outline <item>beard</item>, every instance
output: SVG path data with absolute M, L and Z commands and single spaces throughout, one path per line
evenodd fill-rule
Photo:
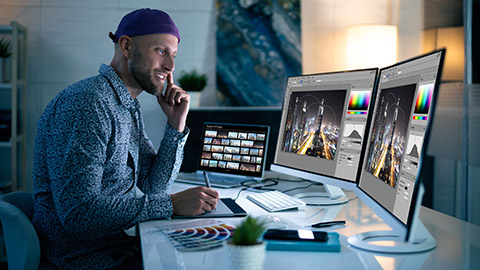
M 156 86 L 154 82 L 153 83 L 152 73 L 146 68 L 144 64 L 147 61 L 144 61 L 144 57 L 140 51 L 132 47 L 132 57 L 130 63 L 128 64 L 129 70 L 132 75 L 142 88 L 145 91 L 150 94 L 155 95 L 159 92 L 161 88 Z

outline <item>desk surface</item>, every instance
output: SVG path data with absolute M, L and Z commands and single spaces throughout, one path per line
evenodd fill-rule
M 341 236 L 341 253 L 267 251 L 264 269 L 316 269 L 320 266 L 324 269 L 440 269 L 480 269 L 480 227 L 443 214 L 425 207 L 421 209 L 420 218 L 437 242 L 437 246 L 434 250 L 422 253 L 405 255 L 390 255 L 374 253 L 360 250 L 350 246 L 347 242 L 347 237 L 362 232 L 377 230 L 389 230 L 389 227 L 350 191 L 346 191 L 347 196 L 352 199 L 346 204 L 326 207 L 314 206 L 307 206 L 303 212 L 295 210 L 273 213 L 269 213 L 251 202 L 244 197 L 249 193 L 244 190 L 237 201 L 251 216 L 274 215 L 286 220 L 291 228 L 303 228 L 311 224 L 327 220 L 338 219 L 347 220 L 347 226 L 339 229 L 329 229 L 325 231 L 337 231 Z M 192 220 L 156 220 L 139 224 L 144 269 L 225 269 L 224 252 L 222 248 L 199 252 L 177 252 L 166 238 L 157 227 L 161 226 L 192 222 Z M 218 189 L 222 197 L 236 197 L 239 189 Z M 238 225 L 242 218 L 224 218 L 219 220 L 234 226 Z M 187 184 L 175 183 L 172 189 L 173 193 L 193 186 Z

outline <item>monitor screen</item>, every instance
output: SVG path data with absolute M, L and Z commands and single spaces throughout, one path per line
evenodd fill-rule
M 199 166 L 199 170 L 213 172 L 224 173 L 262 178 L 263 174 L 268 141 L 269 130 L 269 126 L 219 123 L 211 123 L 207 122 L 204 126 L 204 131 L 202 151 Z
M 418 178 L 422 159 L 426 148 L 425 144 L 433 114 L 433 107 L 436 97 L 444 51 L 442 50 L 409 60 L 380 70 L 379 79 L 370 129 L 366 147 L 366 155 L 363 161 L 358 187 L 405 224 L 410 217 L 416 183 Z
M 355 183 L 357 176 L 364 146 L 364 137 L 377 74 L 377 69 L 360 70 L 288 77 L 279 134 L 275 153 L 274 164 L 310 173 L 344 180 Z

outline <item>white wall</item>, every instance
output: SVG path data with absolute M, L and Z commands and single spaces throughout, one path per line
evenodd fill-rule
M 301 7 L 303 73 L 308 74 L 333 71 L 346 69 L 346 29 L 351 26 L 362 24 L 371 24 L 398 25 L 398 61 L 404 60 L 417 55 L 421 53 L 421 32 L 423 28 L 423 1 L 413 0 L 364 0 L 360 1 L 342 0 L 302 0 Z M 362 68 L 370 68 L 375 66 L 366 66 Z
M 0 25 L 8 25 L 14 19 L 28 28 L 28 76 L 27 119 L 28 123 L 27 156 L 27 189 L 31 190 L 31 175 L 33 163 L 33 143 L 36 130 L 36 122 L 47 103 L 59 92 L 67 86 L 79 80 L 96 74 L 101 63 L 109 64 L 113 54 L 113 44 L 108 37 L 108 31 L 115 32 L 119 22 L 124 15 L 133 10 L 146 7 L 161 9 L 170 14 L 179 28 L 182 37 L 176 62 L 175 76 L 182 70 L 196 69 L 208 75 L 209 82 L 202 96 L 202 105 L 215 105 L 215 98 L 215 21 L 214 0 L 141 0 L 137 1 L 125 0 L 0 0 Z M 155 145 L 159 145 L 159 140 L 162 135 L 165 118 L 157 104 L 146 93 L 138 97 L 142 104 L 148 133 Z

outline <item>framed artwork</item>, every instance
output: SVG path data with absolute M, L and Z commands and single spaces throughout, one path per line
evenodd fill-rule
M 300 8 L 300 0 L 289 1 L 285 0 L 216 0 L 217 21 L 216 42 L 216 51 L 217 105 L 222 106 L 279 106 L 283 104 L 286 80 L 288 76 L 300 75 L 302 71 Z

